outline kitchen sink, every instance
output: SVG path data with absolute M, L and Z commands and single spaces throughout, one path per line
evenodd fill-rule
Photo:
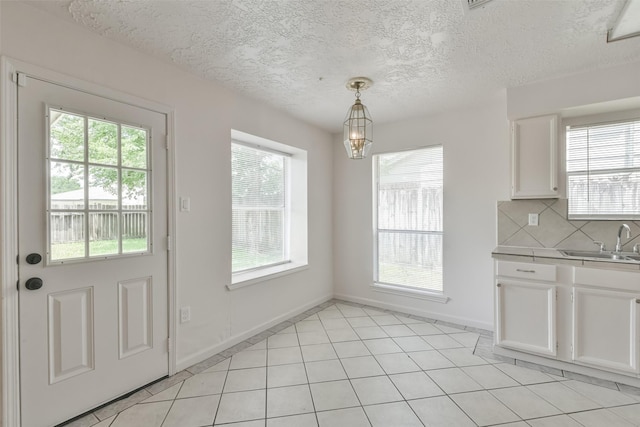
M 631 260 L 636 261 L 640 261 L 640 255 L 625 255 L 618 253 L 604 252 L 586 251 L 582 251 L 562 250 L 560 251 L 563 255 L 571 257 L 588 258 L 611 260 L 618 260 L 627 261 Z

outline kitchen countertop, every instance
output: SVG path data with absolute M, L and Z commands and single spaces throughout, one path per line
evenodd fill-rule
M 584 257 L 572 257 L 562 254 L 559 249 L 547 248 L 535 248 L 504 246 L 497 246 L 492 252 L 492 256 L 497 259 L 550 264 L 564 264 L 596 268 L 601 268 L 632 271 L 636 271 L 640 272 L 640 261 L 630 260 L 607 260 Z

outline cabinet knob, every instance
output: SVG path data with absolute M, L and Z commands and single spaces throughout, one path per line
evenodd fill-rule
M 499 287 L 503 286 L 499 283 L 495 286 Z
M 636 302 L 638 304 L 640 304 L 640 299 L 636 299 L 635 303 Z
M 557 191 L 558 189 L 558 187 L 553 187 L 553 191 Z

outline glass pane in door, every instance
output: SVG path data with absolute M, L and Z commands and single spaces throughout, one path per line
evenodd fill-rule
M 89 256 L 112 255 L 119 253 L 119 232 L 118 217 L 117 213 L 103 212 L 89 213 Z
M 50 208 L 53 210 L 62 209 L 66 210 L 77 209 L 84 209 L 85 205 L 84 182 L 84 166 L 74 163 L 51 161 L 49 169 L 49 176 Z
M 122 216 L 122 240 L 122 252 L 124 253 L 147 252 L 149 243 L 148 238 L 148 217 L 146 212 L 124 212 Z
M 130 127 L 122 125 L 121 129 L 122 137 L 121 135 L 122 165 L 126 167 L 145 169 L 147 168 L 147 131 L 144 129 Z
M 115 123 L 92 119 L 88 119 L 88 152 L 89 162 L 107 165 L 118 165 L 118 127 Z
M 85 233 L 84 214 L 77 212 L 54 212 L 50 214 L 50 257 L 51 260 L 61 260 L 85 257 Z
M 85 131 L 85 118 L 80 116 L 63 112 L 58 110 L 49 109 L 49 154 L 51 158 L 74 161 L 84 161 Z

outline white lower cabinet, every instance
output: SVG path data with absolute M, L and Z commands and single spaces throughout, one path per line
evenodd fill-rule
M 550 284 L 499 279 L 497 284 L 496 299 L 497 314 L 496 323 L 496 344 L 505 347 L 548 356 L 556 356 L 556 310 L 555 306 L 556 292 L 555 286 Z
M 551 366 L 565 364 L 569 370 L 572 363 L 577 372 L 606 372 L 612 375 L 622 375 L 640 380 L 640 269 L 631 272 L 628 266 L 602 268 L 571 265 L 566 263 L 550 264 L 550 258 L 542 262 L 515 262 L 497 259 L 496 263 L 495 322 L 495 349 L 504 349 L 503 355 L 527 360 L 526 353 L 532 356 L 528 359 L 540 364 L 544 358 L 553 359 Z
M 556 288 L 555 284 L 556 276 L 556 266 L 516 262 L 498 261 L 496 267 L 497 278 L 496 285 L 496 329 L 495 340 L 497 345 L 513 349 L 549 356 L 556 356 Z
M 605 289 L 599 289 L 583 287 L 573 287 L 573 299 L 572 358 L 574 362 L 604 369 L 638 373 L 638 330 L 639 320 L 637 312 L 640 300 L 640 296 L 636 293 L 623 292 Z

